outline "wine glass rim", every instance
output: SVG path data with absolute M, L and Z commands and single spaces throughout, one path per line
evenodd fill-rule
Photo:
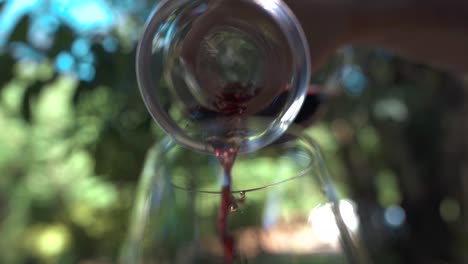
M 307 164 L 303 165 L 291 176 L 281 180 L 276 181 L 256 187 L 244 188 L 236 188 L 231 191 L 232 193 L 241 194 L 268 189 L 298 179 L 308 176 L 314 170 L 315 166 L 320 166 L 317 161 L 322 159 L 318 144 L 305 132 L 303 128 L 298 125 L 291 125 L 284 134 L 285 139 L 280 139 L 278 143 L 274 143 L 259 151 L 270 149 L 280 145 L 284 145 L 284 150 L 280 151 L 286 153 L 291 150 L 295 149 L 300 150 L 305 152 L 309 158 Z M 165 156 L 170 152 L 179 149 L 186 151 L 190 151 L 197 152 L 197 151 L 177 143 L 172 137 L 168 136 L 162 141 L 158 155 Z M 222 191 L 205 189 L 198 189 L 185 187 L 175 183 L 171 177 L 169 184 L 175 189 L 183 190 L 189 192 L 208 194 L 220 194 Z M 259 157 L 267 157 L 269 156 L 256 153 L 245 153 L 248 155 L 253 155 Z M 247 155 L 244 160 L 251 159 Z
M 275 187 L 306 176 L 308 175 L 312 169 L 313 168 L 309 167 L 305 169 L 300 171 L 297 175 L 291 177 L 280 181 L 265 185 L 259 187 L 242 189 L 237 189 L 231 190 L 231 193 L 236 194 L 244 194 L 256 191 L 264 190 Z M 218 195 L 222 193 L 221 191 L 220 191 L 199 190 L 182 187 L 178 185 L 171 182 L 171 186 L 176 189 L 183 190 L 189 192 L 199 193 L 206 194 L 214 194 Z

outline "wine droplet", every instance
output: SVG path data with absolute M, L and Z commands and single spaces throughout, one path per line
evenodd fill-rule
M 238 200 L 237 199 L 238 204 L 244 205 L 246 200 L 246 192 L 244 191 L 240 191 L 239 193 L 239 197 L 240 196 Z
M 239 208 L 236 202 L 233 202 L 230 206 L 230 210 L 231 214 L 232 212 L 236 212 Z

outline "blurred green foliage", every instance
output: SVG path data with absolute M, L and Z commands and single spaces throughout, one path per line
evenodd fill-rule
M 72 76 L 54 74 L 54 69 L 49 61 L 36 62 L 27 60 L 14 62 L 6 55 L 0 59 L 0 68 L 11 71 L 11 78 L 2 84 L 0 92 L 0 173 L 0 263 L 25 263 L 29 261 L 45 263 L 75 263 L 81 259 L 103 258 L 109 261 L 114 257 L 125 233 L 129 210 L 133 201 L 134 189 L 147 148 L 161 135 L 150 120 L 139 98 L 133 73 L 128 65 L 133 63 L 133 55 L 123 52 L 109 59 L 120 60 L 120 64 L 114 66 L 120 67 L 122 80 L 113 79 L 119 70 L 100 67 L 99 81 L 94 83 L 82 83 Z

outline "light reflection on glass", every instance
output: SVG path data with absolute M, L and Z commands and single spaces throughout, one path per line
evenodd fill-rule
M 340 231 L 334 221 L 335 217 L 332 208 L 332 204 L 328 203 L 317 207 L 312 210 L 309 216 L 309 222 L 312 226 L 314 231 L 322 242 L 337 247 L 340 241 Z M 347 200 L 341 200 L 339 203 L 339 207 L 340 213 L 344 223 L 350 232 L 354 233 L 354 234 L 358 232 L 359 224 L 359 219 L 354 202 Z

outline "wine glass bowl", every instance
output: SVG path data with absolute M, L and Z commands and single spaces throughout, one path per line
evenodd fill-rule
M 302 29 L 293 14 L 281 0 L 176 0 L 174 1 L 161 1 L 147 22 L 137 53 L 137 75 L 140 89 L 147 108 L 158 124 L 181 144 L 198 151 L 214 153 L 213 142 L 229 142 L 238 146 L 241 152 L 253 151 L 270 143 L 280 136 L 292 122 L 299 111 L 304 99 L 310 76 L 310 66 L 308 48 Z M 264 120 L 266 111 L 269 118 Z
M 336 192 L 328 176 L 318 149 L 312 140 L 299 132 L 288 129 L 287 133 L 288 139 L 253 152 L 238 155 L 232 171 L 232 196 L 234 200 L 230 208 L 227 230 L 233 249 L 234 259 L 233 263 L 316 263 L 366 263 L 354 262 L 356 245 L 340 214 Z M 152 151 L 146 163 L 139 188 L 131 223 L 129 235 L 122 252 L 121 263 L 130 264 L 163 263 L 226 263 L 226 239 L 217 228 L 222 200 L 223 172 L 217 157 L 193 151 L 176 144 L 173 140 L 168 139 Z M 324 235 L 324 230 L 332 230 Z

